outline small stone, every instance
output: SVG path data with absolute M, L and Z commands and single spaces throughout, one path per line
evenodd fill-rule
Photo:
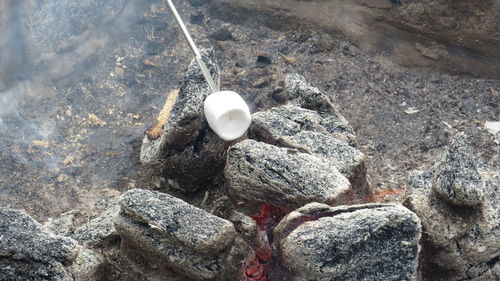
M 265 67 L 273 63 L 271 59 L 268 55 L 259 55 L 257 58 L 256 62 L 259 67 Z
M 337 171 L 334 165 L 317 157 L 303 153 L 290 153 L 288 149 L 250 140 L 245 140 L 231 147 L 228 152 L 226 168 L 224 173 L 228 187 L 232 195 L 254 205 L 269 204 L 287 210 L 291 210 L 311 202 L 323 202 L 329 204 L 343 204 L 348 202 L 348 195 L 351 189 L 349 181 Z
M 230 30 L 229 31 L 228 25 L 223 25 L 220 27 L 214 32 L 210 35 L 212 38 L 218 41 L 223 41 L 234 40 Z

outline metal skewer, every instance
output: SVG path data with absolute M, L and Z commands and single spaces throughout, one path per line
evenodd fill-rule
M 200 53 L 196 46 L 185 25 L 177 11 L 171 0 L 166 0 L 181 30 L 191 49 L 195 56 L 195 58 L 202 71 L 203 74 L 212 92 L 213 93 L 218 92 L 218 88 L 213 79 L 206 65 L 203 61 Z

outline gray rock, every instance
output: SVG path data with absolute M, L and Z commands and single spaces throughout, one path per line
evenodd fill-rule
M 64 267 L 72 264 L 78 255 L 80 248 L 75 241 L 69 238 L 54 235 L 48 231 L 40 224 L 24 213 L 20 211 L 0 207 L 0 258 L 0 280 L 17 280 L 21 281 L 32 280 L 71 280 L 68 272 Z
M 472 206 L 482 203 L 484 197 L 483 182 L 480 177 L 476 165 L 477 160 L 473 155 L 471 150 L 467 143 L 465 135 L 461 134 L 453 138 L 449 149 L 444 157 L 441 161 L 435 168 L 433 182 L 433 189 L 439 196 L 448 202 L 455 205 Z
M 495 168 L 491 167 L 480 170 L 476 168 L 475 160 L 471 151 L 464 147 L 464 136 L 459 136 L 452 141 L 449 151 L 441 161 L 429 170 L 419 171 L 414 171 L 410 174 L 408 182 L 408 194 L 404 204 L 417 214 L 421 221 L 425 236 L 422 242 L 422 270 L 423 278 L 437 280 L 498 280 L 498 272 L 500 241 L 500 200 L 498 196 L 500 185 L 500 176 Z M 448 178 L 451 183 L 449 192 L 442 191 L 438 192 L 437 184 L 442 184 L 444 180 L 436 180 L 439 176 Z M 481 187 L 481 199 L 479 203 L 477 193 L 466 190 Z M 481 180 L 470 185 L 464 184 L 473 177 Z M 456 196 L 454 190 L 462 195 Z M 459 184 L 454 185 L 456 179 Z
M 311 131 L 324 134 L 328 134 L 339 140 L 347 142 L 352 146 L 356 145 L 355 137 L 351 127 L 345 119 L 337 115 L 331 115 L 327 114 L 323 116 L 318 112 L 292 105 L 284 105 L 286 106 L 275 107 L 267 111 L 259 112 L 252 114 L 252 123 L 249 129 L 249 137 L 260 141 L 272 144 L 279 144 L 283 136 L 292 136 L 302 131 Z
M 348 123 L 345 119 L 337 110 L 334 105 L 328 97 L 317 88 L 312 86 L 306 81 L 304 77 L 298 74 L 288 74 L 285 79 L 285 85 L 290 94 L 290 97 L 294 103 L 299 105 L 300 107 L 316 111 L 323 115 L 332 115 L 337 117 L 343 122 Z
M 114 224 L 115 218 L 118 214 L 120 208 L 117 204 L 108 209 L 104 213 L 97 217 L 91 220 L 87 223 L 77 228 L 70 236 L 81 244 L 88 247 L 93 248 L 97 248 L 102 247 L 108 244 L 112 244 L 119 240 L 119 236 L 115 228 Z
M 64 236 L 69 236 L 74 231 L 76 222 L 75 221 L 79 211 L 73 210 L 61 214 L 58 218 L 50 218 L 44 223 L 44 227 L 48 230 L 57 235 Z
M 72 265 L 69 268 L 69 270 L 72 274 L 73 279 L 70 280 L 78 281 L 101 280 L 100 274 L 100 270 L 104 263 L 105 263 L 103 257 L 95 252 L 86 248 L 82 248 Z
M 335 167 L 345 176 L 348 178 L 352 186 L 351 196 L 350 194 L 351 201 L 358 203 L 366 202 L 366 200 L 371 194 L 366 177 L 366 168 L 364 154 L 355 148 L 342 141 L 335 138 L 330 135 L 309 131 L 302 131 L 290 137 L 283 137 L 280 144 L 286 147 L 298 149 L 300 151 L 315 155 L 332 162 Z
M 159 136 L 155 138 L 148 134 L 144 137 L 140 155 L 141 163 L 146 164 L 161 164 L 165 171 L 167 180 L 173 183 L 183 190 L 189 192 L 209 185 L 216 176 L 222 173 L 224 165 L 224 159 L 223 155 L 227 148 L 228 144 L 218 137 L 209 127 L 205 119 L 203 109 L 203 103 L 210 91 L 198 65 L 193 59 L 188 69 L 187 73 L 178 95 L 163 127 Z M 213 51 L 203 51 L 202 56 L 217 84 L 219 83 L 219 70 L 214 59 Z
M 323 202 L 329 204 L 343 204 L 348 202 L 348 197 L 351 187 L 347 178 L 340 174 L 333 164 L 320 158 L 291 149 L 278 147 L 253 140 L 245 140 L 231 147 L 228 152 L 226 167 L 224 173 L 229 190 L 234 197 L 240 199 L 253 205 L 268 204 L 287 210 L 292 210 L 310 202 Z
M 286 276 L 291 277 L 293 281 L 320 280 L 398 280 L 417 280 L 417 264 L 421 231 L 420 222 L 416 215 L 404 207 L 393 204 L 373 204 L 333 207 L 317 203 L 311 203 L 287 215 L 275 229 L 275 239 L 273 246 L 275 260 L 278 265 L 272 272 L 271 280 L 283 280 Z
M 141 190 L 131 190 L 124 194 L 120 204 L 122 210 L 115 222 L 116 228 L 122 240 L 122 251 L 133 259 L 138 257 L 158 266 L 158 270 L 168 267 L 193 279 L 213 279 L 224 274 L 227 256 L 236 235 L 233 223 L 212 215 L 181 200 L 163 193 Z

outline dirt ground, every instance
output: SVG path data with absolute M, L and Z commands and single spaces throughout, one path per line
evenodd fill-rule
M 88 210 L 105 198 L 132 188 L 158 189 L 173 193 L 197 205 L 208 194 L 207 210 L 215 208 L 223 192 L 219 189 L 199 191 L 188 196 L 179 194 L 168 186 L 161 171 L 139 165 L 139 151 L 144 132 L 153 122 L 169 92 L 179 86 L 191 55 L 163 1 L 148 0 L 144 1 L 118 1 L 113 19 L 104 23 L 99 22 L 70 29 L 51 40 L 55 47 L 46 47 L 25 29 L 25 44 L 33 44 L 26 57 L 41 49 L 41 62 L 24 61 L 26 65 L 14 76 L 15 68 L 3 69 L 0 100 L 0 205 L 24 209 L 41 221 L 74 208 Z M 484 162 L 482 168 L 495 171 L 500 167 L 500 136 L 491 134 L 483 128 L 485 121 L 500 121 L 500 80 L 446 75 L 431 67 L 410 68 L 400 65 L 389 52 L 365 52 L 350 42 L 344 33 L 328 32 L 309 24 L 303 28 L 287 29 L 248 20 L 248 16 L 242 15 L 238 21 L 234 20 L 243 11 L 231 7 L 232 17 L 225 17 L 217 3 L 194 1 L 175 2 L 199 46 L 214 48 L 222 70 L 222 88 L 235 90 L 251 103 L 253 113 L 282 103 L 286 98 L 282 90 L 284 74 L 299 73 L 330 96 L 357 133 L 359 148 L 367 156 L 368 176 L 379 201 L 399 201 L 404 194 L 406 177 L 409 170 L 432 165 L 445 150 L 452 134 L 463 130 L 469 136 L 475 151 Z M 0 53 L 4 58 L 10 54 L 0 39 Z M 4 64 L 19 66 L 19 60 L 3 60 Z M 398 18 L 405 19 L 405 12 L 393 11 Z M 0 30 L 7 29 L 5 22 L 0 21 Z M 409 8 L 404 4 L 396 9 Z

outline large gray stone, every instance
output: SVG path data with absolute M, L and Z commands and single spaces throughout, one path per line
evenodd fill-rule
M 386 281 L 417 280 L 417 264 L 421 232 L 420 221 L 416 215 L 400 205 L 390 204 L 373 204 L 331 207 L 324 204 L 312 203 L 294 211 L 285 217 L 275 229 L 273 246 L 275 263 L 275 267 L 270 276 L 270 280 L 283 280 L 287 277 L 295 281 L 318 280 L 369 281 L 380 280 Z
M 459 134 L 452 139 L 450 147 L 440 163 L 437 164 L 434 171 L 433 188 L 436 194 L 451 204 L 458 205 L 473 206 L 482 203 L 484 195 L 484 187 L 476 166 L 477 160 L 473 155 L 471 150 L 467 143 L 465 135 Z
M 476 164 L 471 164 L 477 161 L 469 149 L 465 147 L 464 136 L 460 135 L 454 138 L 448 151 L 443 159 L 430 169 L 413 171 L 409 176 L 407 197 L 404 204 L 417 214 L 421 221 L 424 232 L 423 246 L 422 273 L 425 280 L 497 280 L 500 276 L 500 251 L 500 239 L 500 200 L 498 194 L 500 186 L 500 176 L 497 169 L 491 167 L 480 170 L 476 169 Z M 447 176 L 447 183 L 443 185 L 443 180 L 436 180 L 440 177 Z M 475 189 L 480 187 L 480 193 L 470 191 Z M 474 177 L 472 184 L 466 183 Z M 440 190 L 445 185 L 450 188 Z M 481 194 L 481 201 L 476 195 Z
M 10 281 L 43 280 L 72 280 L 70 273 L 65 267 L 73 264 L 79 252 L 80 248 L 76 242 L 69 238 L 54 235 L 48 231 L 40 224 L 23 212 L 7 208 L 0 207 L 0 280 Z
M 252 114 L 252 123 L 249 129 L 249 137 L 261 141 L 272 144 L 280 144 L 282 136 L 292 136 L 302 131 L 311 131 L 324 134 L 328 134 L 339 140 L 347 142 L 352 146 L 356 146 L 356 140 L 352 129 L 345 119 L 337 115 L 321 114 L 313 110 L 302 108 L 295 105 L 283 105 L 285 106 L 275 107 L 267 111 L 259 112 Z
M 228 152 L 226 168 L 224 173 L 227 185 L 231 193 L 235 197 L 253 205 L 268 204 L 287 210 L 292 210 L 310 202 L 323 202 L 329 204 L 347 204 L 351 186 L 349 182 L 336 168 L 332 163 L 315 156 L 299 152 L 293 149 L 281 148 L 252 140 L 245 140 L 231 147 Z
M 124 194 L 120 202 L 121 212 L 118 216 L 115 223 L 122 240 L 122 251 L 132 259 L 143 259 L 156 266 L 157 270 L 164 270 L 168 267 L 193 279 L 208 279 L 221 278 L 224 274 L 229 251 L 236 236 L 236 232 L 232 223 L 221 218 L 214 216 L 179 199 L 163 193 L 141 190 L 131 190 Z
M 166 120 L 164 124 L 155 124 L 144 137 L 140 155 L 141 163 L 146 164 L 161 164 L 165 171 L 167 180 L 180 189 L 189 192 L 209 185 L 215 177 L 221 173 L 224 167 L 224 159 L 223 155 L 229 144 L 221 139 L 210 129 L 204 116 L 203 103 L 210 91 L 208 86 L 197 63 L 193 60 L 188 68 L 186 76 L 177 96 L 172 98 L 168 103 L 173 102 L 172 109 L 161 113 Z M 202 57 L 210 71 L 215 82 L 219 85 L 219 69 L 214 58 L 213 51 L 202 51 Z M 158 125 L 161 130 L 157 136 L 151 133 Z

